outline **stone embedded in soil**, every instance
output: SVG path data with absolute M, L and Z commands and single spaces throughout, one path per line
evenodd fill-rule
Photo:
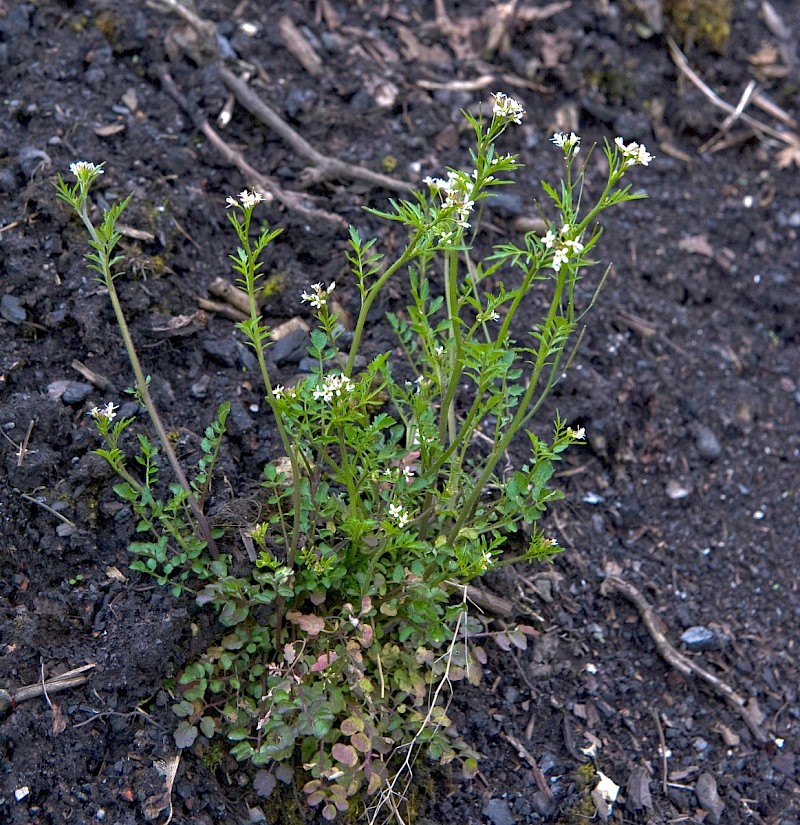
M 482 809 L 482 814 L 490 820 L 493 825 L 515 825 L 516 821 L 506 801 L 498 798 L 491 798 Z
M 66 387 L 61 397 L 62 402 L 69 405 L 78 404 L 84 401 L 93 391 L 93 387 L 89 384 L 81 382 L 70 382 Z
M 704 626 L 691 626 L 681 636 L 681 640 L 688 650 L 693 651 L 698 651 L 717 650 L 722 646 L 720 637 L 712 630 Z
M 700 426 L 695 433 L 695 441 L 698 452 L 702 457 L 711 460 L 718 458 L 722 452 L 722 448 L 718 439 L 714 432 L 706 426 Z
M 708 812 L 710 821 L 717 825 L 721 822 L 722 813 L 725 809 L 725 804 L 720 797 L 718 791 L 716 781 L 712 774 L 705 772 L 698 778 L 695 791 L 701 806 Z

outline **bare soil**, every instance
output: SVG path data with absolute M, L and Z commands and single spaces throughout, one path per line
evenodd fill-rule
M 559 153 L 547 140 L 555 129 L 580 132 L 585 147 L 617 135 L 646 143 L 658 160 L 632 178 L 650 197 L 609 215 L 599 253 L 614 264 L 575 361 L 539 425 L 555 411 L 587 432 L 587 447 L 570 451 L 559 478 L 567 494 L 546 524 L 565 549 L 550 567 L 531 567 L 491 578 L 485 585 L 514 602 L 514 616 L 539 631 L 525 649 L 493 650 L 480 688 L 456 688 L 452 705 L 457 727 L 484 757 L 475 780 L 421 768 L 413 803 L 416 823 L 574 823 L 593 816 L 594 767 L 622 786 L 613 822 L 800 823 L 798 772 L 800 594 L 798 590 L 800 407 L 798 244 L 800 181 L 786 136 L 800 113 L 797 49 L 800 7 L 789 0 L 735 2 L 731 31 L 719 51 L 682 41 L 697 77 L 735 107 L 750 80 L 787 115 L 784 122 L 748 101 L 743 110 L 779 135 L 736 119 L 709 148 L 726 116 L 677 69 L 664 36 L 650 32 L 636 2 L 510 3 L 200 1 L 196 12 L 216 24 L 231 72 L 250 69 L 250 87 L 320 153 L 413 183 L 467 163 L 470 137 L 460 114 L 501 89 L 524 102 L 527 118 L 502 144 L 528 165 L 518 184 L 488 206 L 480 244 L 516 238 L 537 214 L 538 180 L 559 177 Z M 216 123 L 231 94 L 215 61 L 171 15 L 147 3 L 0 1 L 0 457 L 0 688 L 10 693 L 90 663 L 84 683 L 19 700 L 0 717 L 0 821 L 12 824 L 166 821 L 189 823 L 292 822 L 301 815 L 255 794 L 249 769 L 199 743 L 181 756 L 171 794 L 156 766 L 176 755 L 168 682 L 215 633 L 212 619 L 127 568 L 133 518 L 113 495 L 87 409 L 122 399 L 132 379 L 106 297 L 85 268 L 79 225 L 55 199 L 50 180 L 77 159 L 108 163 L 96 195 L 102 206 L 133 191 L 124 244 L 131 265 L 119 288 L 158 403 L 187 461 L 220 400 L 234 404 L 223 469 L 234 490 L 257 489 L 259 469 L 278 449 L 246 352 L 231 321 L 212 312 L 179 333 L 158 331 L 168 319 L 196 312 L 213 279 L 227 275 L 232 240 L 224 199 L 254 183 L 201 130 L 203 118 L 280 192 L 263 214 L 283 230 L 268 264 L 285 284 L 265 310 L 274 325 L 297 315 L 301 289 L 335 279 L 348 306 L 357 298 L 345 275 L 346 223 L 354 223 L 391 253 L 403 239 L 359 208 L 381 205 L 400 192 L 356 178 L 309 179 L 309 159 L 234 101 L 228 126 Z M 303 66 L 288 48 L 282 16 L 294 22 L 320 63 Z M 746 702 L 745 713 L 680 664 L 686 659 L 714 675 Z M 650 632 L 635 604 L 607 584 L 615 577 L 636 588 L 652 608 Z M 394 346 L 379 312 L 370 328 L 369 347 Z M 292 376 L 299 356 L 289 353 L 274 375 Z M 383 309 L 402 310 L 402 294 L 389 290 Z M 659 632 L 685 659 L 659 654 Z M 699 644 L 680 641 L 688 628 L 702 628 Z M 603 173 L 591 163 L 586 185 L 597 187 Z

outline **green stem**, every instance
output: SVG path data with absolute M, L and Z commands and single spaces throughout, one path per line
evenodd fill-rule
M 97 250 L 101 257 L 103 275 L 115 316 L 135 378 L 136 387 L 140 398 L 146 409 L 177 480 L 188 495 L 187 500 L 203 537 L 213 558 L 218 558 L 219 553 L 207 519 L 200 509 L 193 491 L 178 461 L 160 417 L 150 395 L 148 385 L 137 354 L 114 284 L 114 278 L 109 264 L 112 247 L 101 239 L 88 216 L 84 197 L 77 212 L 97 246 Z

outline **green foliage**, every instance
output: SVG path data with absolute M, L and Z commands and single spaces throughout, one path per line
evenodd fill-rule
M 462 679 L 478 684 L 485 655 L 473 636 L 476 622 L 467 615 L 466 584 L 490 569 L 519 560 L 504 553 L 508 537 L 525 529 L 531 538 L 521 560 L 545 559 L 558 549 L 536 527 L 537 520 L 561 493 L 549 486 L 561 454 L 584 435 L 558 418 L 548 441 L 529 431 L 530 459 L 511 471 L 497 469 L 563 372 L 585 306 L 576 306 L 576 284 L 601 233 L 596 221 L 602 210 L 639 196 L 617 185 L 630 165 L 649 163 L 650 155 L 636 144 L 605 145 L 610 177 L 594 206 L 582 215 L 583 169 L 574 174 L 580 138 L 553 136 L 565 159 L 565 177 L 558 187 L 543 184 L 558 217 L 545 233 L 498 245 L 485 261 L 473 262 L 467 234 L 475 205 L 519 167 L 516 157 L 496 153 L 495 140 L 523 114 L 517 102 L 497 94 L 492 120 L 466 116 L 476 135 L 473 171 L 449 170 L 447 179 L 426 179 L 429 191 L 376 214 L 404 225 L 410 240 L 391 264 L 353 227 L 346 256 L 362 302 L 349 350 L 342 349 L 342 327 L 327 303 L 336 285 L 313 284 L 302 296 L 316 319 L 309 346 L 314 372 L 289 388 L 272 385 L 264 356 L 271 337 L 258 308 L 263 253 L 278 232 L 264 225 L 255 241 L 250 238 L 251 215 L 261 196 L 243 191 L 228 215 L 240 245 L 230 260 L 250 303 L 250 316 L 238 326 L 258 359 L 265 392 L 285 453 L 264 468 L 261 518 L 244 536 L 248 560 L 235 544 L 241 533 L 225 537 L 230 553 L 212 553 L 193 516 L 209 495 L 229 408 L 224 404 L 205 431 L 193 481 L 165 486 L 159 479 L 159 452 L 145 434 L 138 434 L 135 472 L 129 471 L 121 441 L 132 419 L 114 422 L 114 404 L 92 412 L 106 446 L 98 450 L 121 479 L 114 492 L 133 507 L 141 540 L 132 543 L 133 566 L 179 593 L 187 588 L 215 612 L 224 631 L 221 639 L 179 675 L 174 710 L 180 721 L 174 736 L 179 748 L 219 737 L 229 741 L 233 758 L 263 767 L 287 761 L 305 774 L 303 789 L 307 803 L 332 820 L 361 792 L 384 801 L 419 755 L 441 764 L 459 762 L 465 775 L 475 775 L 478 756 L 458 734 L 446 712 L 449 685 Z M 406 311 L 388 316 L 406 362 L 401 370 L 385 352 L 355 372 L 369 308 L 390 279 L 406 275 L 411 299 Z M 539 325 L 519 331 L 518 316 L 534 289 L 546 296 L 548 307 Z M 93 168 L 74 190 L 60 181 L 57 194 L 68 202 L 86 195 Z M 112 248 L 119 208 L 108 211 L 100 233 Z M 502 644 L 524 646 L 524 629 L 505 629 Z

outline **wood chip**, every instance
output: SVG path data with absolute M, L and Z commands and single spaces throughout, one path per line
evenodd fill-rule
M 308 73 L 314 77 L 318 77 L 322 72 L 322 61 L 308 40 L 290 18 L 284 14 L 278 22 L 278 29 L 287 49 L 301 64 Z

